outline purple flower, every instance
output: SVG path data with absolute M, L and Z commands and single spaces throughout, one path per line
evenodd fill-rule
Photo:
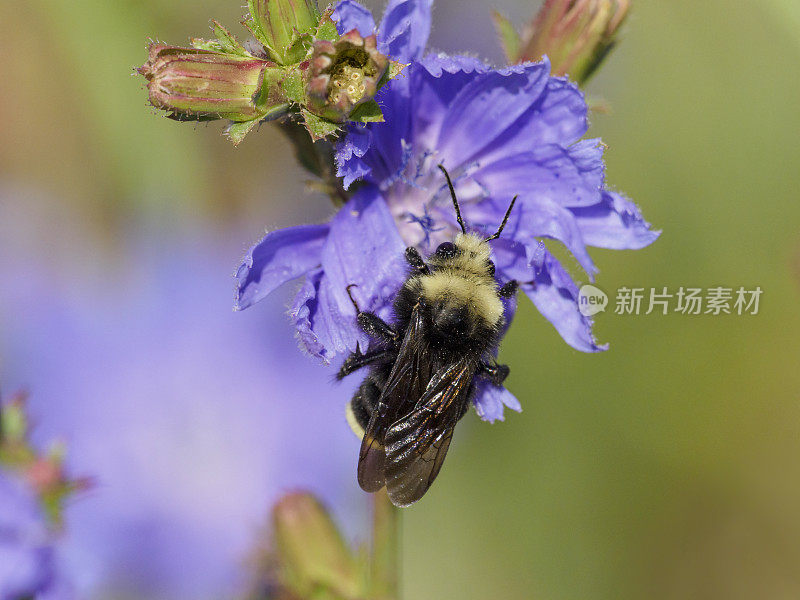
M 458 228 L 445 182 L 436 165 L 444 164 L 452 174 L 465 220 L 474 231 L 494 232 L 513 196 L 518 195 L 517 205 L 501 238 L 492 244 L 499 282 L 518 279 L 522 289 L 570 346 L 587 353 L 606 349 L 592 335 L 592 320 L 578 311 L 578 284 L 542 240 L 553 240 L 567 247 L 591 281 L 596 270 L 587 248 L 639 249 L 658 238 L 630 200 L 605 188 L 601 141 L 581 139 L 587 129 L 587 106 L 579 89 L 565 78 L 551 77 L 548 61 L 494 69 L 468 56 L 422 55 L 430 28 L 430 0 L 391 1 L 378 31 L 379 50 L 412 65 L 378 94 L 386 122 L 352 127 L 337 149 L 339 172 L 348 188 L 356 179 L 363 182 L 329 224 L 271 232 L 253 248 L 238 271 L 239 290 L 236 308 L 245 308 L 294 277 L 306 277 L 290 313 L 303 348 L 326 362 L 369 341 L 356 325 L 354 309 L 345 290 L 353 283 L 360 308 L 389 318 L 391 302 L 406 273 L 401 257 L 403 248 L 412 245 L 427 254 L 443 241 L 452 239 Z M 486 385 L 476 397 L 477 412 L 486 420 L 502 419 L 503 405 L 518 409 L 518 403 L 507 391 Z M 356 27 L 365 35 L 372 32 L 372 16 L 353 0 L 343 0 L 334 11 L 341 29 Z
M 7 470 L 0 468 L 0 600 L 21 600 L 25 598 L 58 599 L 71 597 L 64 582 L 60 581 L 52 539 L 40 501 L 31 487 Z
M 271 311 L 234 314 L 230 311 L 230 286 L 219 274 L 240 249 L 241 230 L 195 228 L 160 230 L 137 223 L 135 236 L 121 240 L 118 254 L 104 249 L 102 262 L 85 260 L 100 253 L 83 221 L 59 211 L 64 204 L 51 199 L 45 206 L 32 194 L 18 191 L 12 199 L 0 189 L 0 281 L 13 282 L 0 290 L 2 377 L 5 386 L 31 389 L 30 405 L 38 440 L 64 439 L 70 471 L 92 477 L 93 488 L 67 507 L 65 537 L 58 546 L 80 598 L 213 599 L 245 595 L 251 551 L 261 542 L 270 507 L 283 493 L 299 488 L 311 490 L 333 508 L 351 536 L 360 532 L 359 515 L 367 508 L 353 476 L 358 443 L 345 424 L 344 406 L 352 393 L 350 384 L 331 389 L 332 372 L 309 368 L 308 360 L 295 351 L 290 329 L 279 310 L 285 300 L 275 295 Z M 45 216 L 32 222 L 35 212 Z

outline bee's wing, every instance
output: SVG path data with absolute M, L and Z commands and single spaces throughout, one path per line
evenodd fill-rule
M 407 506 L 419 500 L 427 491 L 440 471 L 451 441 L 454 428 L 464 411 L 475 372 L 475 364 L 467 359 L 460 359 L 435 374 L 415 409 L 409 414 L 392 425 L 385 435 L 385 477 L 388 494 L 394 505 Z
M 386 455 L 384 439 L 387 431 L 400 417 L 409 413 L 415 406 L 421 397 L 430 377 L 430 366 L 425 356 L 422 339 L 423 319 L 418 305 L 413 311 L 395 362 L 380 397 L 376 408 L 368 424 L 363 438 L 359 455 L 358 474 L 359 485 L 367 492 L 376 492 L 385 485 L 385 473 Z

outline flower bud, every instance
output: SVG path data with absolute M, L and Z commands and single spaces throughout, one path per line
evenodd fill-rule
M 248 0 L 250 18 L 247 23 L 253 34 L 267 49 L 275 61 L 284 65 L 300 62 L 305 56 L 310 39 L 304 40 L 303 37 L 318 26 L 321 16 L 314 0 Z
M 363 38 L 355 28 L 334 42 L 319 40 L 314 43 L 312 55 L 307 73 L 306 93 L 308 100 L 308 109 L 315 114 L 330 121 L 341 123 L 345 121 L 357 107 L 373 100 L 389 65 L 389 59 L 378 51 L 375 34 Z
M 279 70 L 274 63 L 250 56 L 238 56 L 216 51 L 152 44 L 149 49 L 149 60 L 137 71 L 147 79 L 150 102 L 157 108 L 172 112 L 171 116 L 179 120 L 203 120 L 224 118 L 239 122 L 252 120 L 263 116 L 279 102 L 276 93 Z
M 283 497 L 273 508 L 273 523 L 274 549 L 278 563 L 278 573 L 281 584 L 300 597 L 341 598 L 365 597 L 362 593 L 362 576 L 350 550 L 326 510 L 312 495 L 305 493 L 292 493 Z
M 18 393 L 7 402 L 0 405 L 0 467 L 16 473 L 25 478 L 38 495 L 52 523 L 59 524 L 64 500 L 75 492 L 87 489 L 91 485 L 88 479 L 70 479 L 64 469 L 65 447 L 61 444 L 52 444 L 48 452 L 42 454 L 30 442 L 31 425 L 27 412 L 27 399 L 25 393 Z
M 509 61 L 513 63 L 536 61 L 547 55 L 551 62 L 553 75 L 568 75 L 580 84 L 589 78 L 616 43 L 616 36 L 629 11 L 631 0 L 546 0 L 532 23 L 521 37 L 517 35 L 509 21 L 498 14 L 493 15 Z

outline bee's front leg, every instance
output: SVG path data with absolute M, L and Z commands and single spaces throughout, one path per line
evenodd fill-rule
M 351 292 L 351 288 L 358 287 L 356 284 L 350 284 L 345 288 L 356 311 L 357 322 L 363 331 L 372 337 L 382 340 L 390 344 L 395 345 L 399 339 L 398 333 L 393 330 L 389 324 L 388 324 L 375 314 L 370 312 L 361 311 Z
M 396 344 L 399 338 L 398 333 L 388 324 L 375 314 L 370 312 L 359 312 L 357 315 L 357 321 L 362 330 L 370 336 L 384 341 L 393 345 Z
M 508 366 L 499 364 L 480 363 L 477 374 L 496 386 L 501 386 L 511 371 Z
M 405 251 L 405 256 L 408 263 L 421 274 L 425 274 L 426 275 L 430 273 L 430 269 L 416 248 L 412 247 L 407 247 Z

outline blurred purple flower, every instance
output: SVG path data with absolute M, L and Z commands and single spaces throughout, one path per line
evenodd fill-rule
M 273 311 L 243 315 L 230 312 L 230 287 L 219 274 L 237 253 L 241 231 L 171 227 L 158 232 L 138 222 L 136 236 L 121 243 L 119 254 L 98 248 L 74 216 L 58 213 L 58 204 L 18 192 L 10 202 L 0 202 L 0 297 L 2 377 L 8 386 L 31 389 L 30 410 L 37 422 L 37 440 L 63 436 L 72 470 L 92 477 L 95 486 L 67 509 L 64 560 L 81 598 L 213 599 L 232 596 L 246 587 L 246 561 L 261 534 L 273 502 L 286 491 L 304 487 L 322 498 L 354 535 L 365 502 L 352 474 L 358 443 L 345 424 L 344 407 L 353 389 L 330 386 L 331 372 L 308 368 L 308 361 L 294 350 L 289 325 L 280 316 L 281 298 L 276 297 Z
M 36 493 L 27 483 L 10 472 L 0 467 L 0 600 L 22 600 L 26 598 L 57 600 L 71 598 L 68 585 L 60 579 L 61 575 L 57 567 L 55 550 L 44 512 Z
M 328 225 L 303 226 L 270 233 L 249 252 L 238 272 L 237 309 L 247 308 L 293 277 L 306 276 L 291 312 L 303 349 L 327 361 L 368 341 L 358 329 L 346 287 L 356 283 L 359 307 L 389 318 L 391 301 L 406 275 L 401 250 L 411 244 L 427 254 L 458 231 L 448 191 L 437 165 L 443 163 L 453 175 L 464 217 L 471 229 L 489 233 L 496 230 L 513 195 L 520 198 L 501 239 L 492 243 L 499 282 L 514 279 L 570 346 L 589 353 L 607 348 L 595 342 L 591 319 L 578 311 L 578 284 L 541 240 L 561 241 L 592 280 L 596 270 L 586 246 L 620 249 L 640 249 L 658 238 L 632 202 L 605 188 L 601 141 L 581 139 L 587 129 L 587 107 L 581 92 L 565 78 L 551 77 L 547 61 L 496 69 L 468 56 L 422 55 L 430 28 L 430 0 L 391 1 L 378 31 L 379 47 L 393 58 L 412 63 L 402 77 L 386 86 L 377 96 L 387 121 L 350 127 L 337 149 L 337 162 L 346 187 L 360 179 L 363 183 Z M 479 415 L 488 420 L 502 418 L 502 405 L 520 406 L 506 391 L 487 387 L 475 397 Z M 335 10 L 341 29 L 357 26 L 365 36 L 374 26 L 370 14 L 354 1 L 343 0 Z

